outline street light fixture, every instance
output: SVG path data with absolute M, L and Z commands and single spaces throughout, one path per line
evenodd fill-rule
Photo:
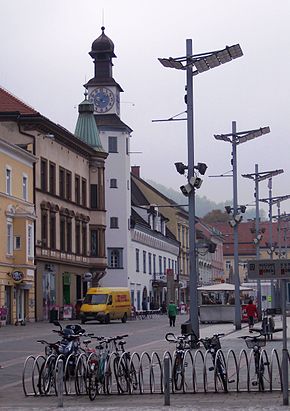
M 258 164 L 255 164 L 255 173 L 242 174 L 242 177 L 247 178 L 254 180 L 255 184 L 255 198 L 256 212 L 255 225 L 256 241 L 254 241 L 256 248 L 256 260 L 260 259 L 260 241 L 258 238 L 259 234 L 260 236 L 259 222 L 260 224 L 259 205 L 259 182 L 269 179 L 277 175 L 284 173 L 284 169 L 279 169 L 261 172 L 259 172 L 258 168 Z M 257 281 L 257 289 L 258 311 L 258 318 L 261 319 L 262 313 L 262 304 L 261 285 L 261 281 L 259 278 Z M 270 228 L 271 239 L 272 237 L 272 232 Z M 272 243 L 272 238 L 271 241 Z
M 174 58 L 160 58 L 158 59 L 163 66 L 180 70 L 186 70 L 186 83 L 187 127 L 188 159 L 188 179 L 194 176 L 194 129 L 193 106 L 193 76 L 242 56 L 243 53 L 239 44 L 228 47 L 222 50 L 193 55 L 192 50 L 192 39 L 186 39 L 186 56 Z M 195 219 L 195 188 L 188 194 L 189 208 L 189 263 L 190 271 L 189 275 L 190 299 L 190 321 L 192 330 L 197 338 L 199 338 L 198 298 L 198 277 L 196 255 L 196 242 Z
M 232 143 L 232 155 L 233 177 L 233 215 L 234 220 L 238 212 L 237 182 L 237 145 L 248 141 L 270 132 L 270 127 L 265 127 L 252 130 L 237 132 L 236 129 L 236 123 L 234 120 L 232 123 L 232 132 L 227 134 L 214 135 L 215 139 L 224 141 Z M 241 329 L 241 318 L 240 295 L 240 288 L 239 271 L 238 258 L 239 260 L 238 251 L 238 223 L 233 227 L 234 231 L 234 268 L 235 290 L 235 324 L 236 330 Z

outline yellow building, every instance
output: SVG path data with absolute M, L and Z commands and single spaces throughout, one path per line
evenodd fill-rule
M 0 137 L 0 230 L 1 234 L 0 251 L 0 317 L 1 325 L 20 323 L 26 319 L 34 322 L 35 316 L 34 259 L 34 232 L 35 210 L 33 200 L 33 165 L 36 161 L 36 157 L 18 146 L 8 143 Z

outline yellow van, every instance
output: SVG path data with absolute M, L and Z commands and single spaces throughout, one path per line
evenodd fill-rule
M 107 288 L 99 287 L 97 288 L 90 288 L 87 292 L 80 310 L 80 317 L 82 325 L 89 320 L 97 320 L 103 323 L 109 323 L 111 320 L 120 319 L 124 324 L 131 314 L 131 307 L 130 292 L 128 288 L 115 288 L 117 287 Z

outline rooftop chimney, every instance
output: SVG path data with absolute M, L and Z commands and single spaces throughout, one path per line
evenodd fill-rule
M 140 178 L 140 166 L 131 166 L 131 173 L 135 176 L 139 178 Z

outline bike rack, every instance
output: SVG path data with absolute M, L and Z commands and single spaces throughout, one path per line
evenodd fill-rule
M 137 385 L 128 379 L 127 394 L 131 395 L 151 393 L 164 394 L 164 358 L 169 357 L 171 384 L 171 392 L 176 393 L 219 392 L 224 391 L 224 387 L 220 383 L 217 358 L 219 357 L 224 365 L 227 391 L 234 392 L 249 391 L 282 391 L 281 353 L 275 347 L 269 354 L 264 348 L 260 354 L 260 365 L 264 365 L 265 386 L 253 388 L 251 379 L 255 373 L 255 363 L 253 349 L 249 352 L 244 349 L 237 353 L 232 349 L 225 351 L 218 349 L 213 365 L 211 352 L 200 348 L 194 351 L 189 349 L 185 351 L 182 364 L 183 382 L 180 389 L 176 389 L 172 376 L 174 360 L 176 355 L 176 351 L 172 352 L 166 351 L 161 355 L 155 351 L 151 353 L 145 351 L 140 354 L 136 352 L 132 353 L 129 360 L 124 357 L 128 355 L 127 351 L 120 356 L 112 352 L 105 363 L 105 378 L 104 391 L 101 395 L 107 395 L 126 394 L 119 390 L 115 370 L 119 368 L 122 361 L 128 361 L 128 367 L 134 366 L 137 377 Z M 97 358 L 97 354 L 93 352 L 88 355 L 83 353 L 76 357 L 72 353 L 68 358 L 62 354 L 56 357 L 53 353 L 49 357 L 29 355 L 25 360 L 22 375 L 22 383 L 24 395 L 28 396 L 57 395 L 56 379 L 60 360 L 63 360 L 64 395 L 83 395 L 87 393 L 86 378 L 89 371 L 89 364 L 92 359 Z M 47 386 L 47 392 L 45 392 L 45 381 L 41 380 L 40 373 L 42 368 L 47 366 L 53 367 L 51 384 Z M 69 367 L 71 359 L 75 365 L 75 373 L 70 375 Z M 213 370 L 213 375 L 209 375 L 209 368 Z M 233 386 L 229 381 L 233 378 Z M 115 364 L 116 358 L 119 363 Z M 288 360 L 290 356 L 288 351 Z

